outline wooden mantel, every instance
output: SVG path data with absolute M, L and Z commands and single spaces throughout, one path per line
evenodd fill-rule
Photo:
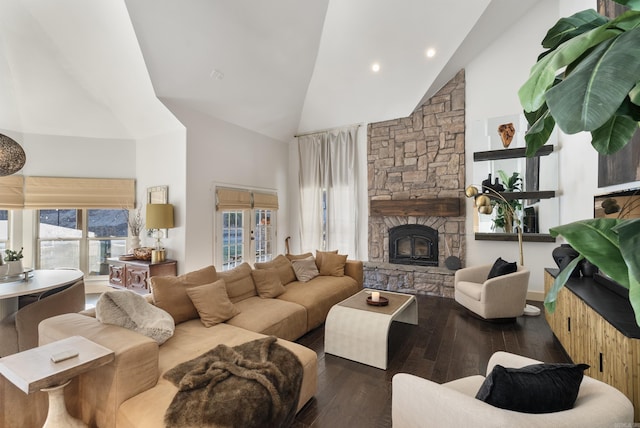
M 421 199 L 399 200 L 370 200 L 370 216 L 418 216 L 441 217 L 457 217 L 461 216 L 462 210 L 461 208 L 462 204 L 460 198 L 448 198 L 433 198 Z

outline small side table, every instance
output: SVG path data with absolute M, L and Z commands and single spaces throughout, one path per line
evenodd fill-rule
M 114 360 L 114 352 L 81 336 L 74 336 L 5 357 L 0 359 L 0 373 L 7 379 L 27 394 L 40 390 L 47 392 L 49 397 L 49 406 L 47 418 L 43 427 L 47 428 L 60 427 L 87 427 L 81 421 L 69 415 L 64 400 L 64 387 L 70 382 L 72 378 L 82 373 L 109 363 Z M 78 355 L 69 359 L 55 363 L 51 360 L 51 356 L 67 350 L 77 351 Z

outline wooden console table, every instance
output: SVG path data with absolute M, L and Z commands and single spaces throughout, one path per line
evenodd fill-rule
M 169 259 L 154 264 L 150 261 L 138 260 L 131 260 L 123 261 L 116 258 L 109 258 L 109 282 L 112 286 L 124 288 L 143 294 L 149 293 L 147 280 L 153 276 L 173 276 L 177 275 L 177 261 Z
M 591 366 L 585 373 L 589 376 L 602 381 L 617 388 L 632 401 L 635 411 L 634 421 L 640 422 L 640 328 L 636 323 L 632 308 L 628 300 L 599 284 L 592 278 L 581 277 L 570 279 L 559 293 L 555 312 L 551 314 L 545 311 L 545 316 L 552 330 L 574 363 L 585 363 Z M 545 294 L 549 292 L 559 269 L 545 269 L 544 279 Z

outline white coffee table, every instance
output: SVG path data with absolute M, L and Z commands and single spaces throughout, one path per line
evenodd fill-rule
M 111 362 L 114 358 L 114 352 L 81 336 L 74 336 L 5 357 L 0 359 L 0 373 L 7 379 L 27 394 L 40 390 L 48 392 L 49 400 L 48 414 L 43 428 L 56 427 L 61 428 L 86 427 L 86 425 L 68 414 L 64 401 L 64 388 L 76 375 Z M 51 360 L 51 355 L 72 349 L 79 354 L 72 358 L 56 363 Z
M 372 290 L 365 289 L 330 308 L 325 324 L 325 353 L 335 355 L 385 370 L 387 368 L 389 331 L 392 321 L 396 321 L 418 325 L 418 310 L 415 296 L 381 290 L 380 295 L 388 299 L 390 303 L 386 306 L 372 306 L 367 304 L 366 299 L 370 294 Z

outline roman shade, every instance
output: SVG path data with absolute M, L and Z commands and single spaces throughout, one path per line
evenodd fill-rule
M 263 209 L 278 209 L 279 205 L 278 204 L 278 199 L 277 194 L 256 192 L 253 192 L 253 207 Z
M 111 208 L 118 209 L 133 209 L 135 202 L 135 180 L 131 179 L 76 178 L 48 177 L 25 177 L 25 195 L 24 208 L 31 209 L 65 209 L 82 208 L 105 209 Z
M 11 176 L 0 177 L 0 209 L 19 209 L 23 208 L 24 200 L 23 185 L 24 187 L 24 177 L 20 175 L 9 175 Z
M 251 192 L 243 189 L 221 188 L 216 188 L 216 197 L 217 201 L 216 208 L 218 210 L 251 209 Z

